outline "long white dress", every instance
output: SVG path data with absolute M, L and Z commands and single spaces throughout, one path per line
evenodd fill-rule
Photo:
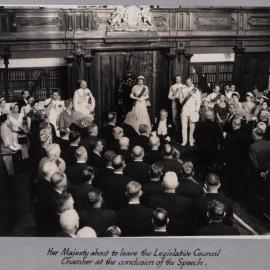
M 148 127 L 148 131 L 151 132 L 151 124 L 150 119 L 147 108 L 147 102 L 149 98 L 149 90 L 147 86 L 143 85 L 137 85 L 133 86 L 130 96 L 133 100 L 134 98 L 134 103 L 132 111 L 136 113 L 137 119 L 137 127 L 138 127 L 142 124 L 146 124 Z M 138 98 L 144 87 L 145 87 L 146 90 L 145 91 L 141 98 Z

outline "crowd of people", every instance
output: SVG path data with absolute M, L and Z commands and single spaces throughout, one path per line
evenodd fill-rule
M 145 77 L 139 75 L 138 84 L 133 87 L 130 96 L 135 101 L 132 110 L 128 112 L 124 121 L 119 123 L 115 112 L 108 112 L 106 122 L 100 127 L 94 121 L 95 100 L 85 81 L 81 81 L 81 89 L 76 90 L 73 98 L 62 101 L 58 92 L 54 91 L 51 97 L 44 101 L 43 107 L 26 91 L 22 91 L 22 98 L 8 109 L 5 98 L 0 98 L 0 115 L 2 148 L 21 155 L 21 159 L 29 161 L 30 192 L 33 203 L 38 236 L 86 237 L 153 236 L 214 235 L 237 235 L 239 232 L 233 221 L 234 206 L 233 199 L 251 208 L 256 206 L 254 199 L 258 193 L 264 196 L 267 192 L 270 158 L 270 146 L 268 92 L 259 92 L 257 88 L 245 94 L 244 101 L 240 103 L 240 95 L 233 86 L 226 86 L 223 92 L 217 84 L 212 92 L 206 95 L 194 86 L 189 77 L 183 85 L 180 76 L 176 76 L 176 83 L 170 87 L 168 97 L 172 102 L 172 111 L 162 109 L 157 120 L 152 125 L 148 114 L 149 100 L 149 90 L 144 84 Z M 1 161 L 9 174 L 9 165 L 2 156 Z M 177 127 L 181 129 L 182 140 L 177 135 Z M 193 156 L 185 156 L 182 152 L 192 152 Z

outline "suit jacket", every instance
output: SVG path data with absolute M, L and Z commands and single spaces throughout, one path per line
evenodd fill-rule
M 81 139 L 80 144 L 80 145 L 85 147 L 89 154 L 89 152 L 93 149 L 89 149 L 92 147 L 90 147 L 92 142 L 95 140 L 96 140 L 97 137 L 95 136 L 90 136 L 90 135 L 86 137 Z
M 70 144 L 67 148 L 63 149 L 62 154 L 61 152 L 61 157 L 63 158 L 66 163 L 66 166 L 68 166 L 72 165 L 76 163 L 75 155 L 76 149 L 79 147 L 77 146 L 70 146 Z
M 221 222 L 213 222 L 203 227 L 197 231 L 197 235 L 211 235 L 215 236 L 224 235 L 238 235 L 240 234 L 238 229 L 235 227 L 226 225 Z
M 125 136 L 129 138 L 130 140 L 135 137 L 139 135 L 138 134 L 136 130 L 131 126 L 125 123 L 123 123 L 121 127 L 123 128 L 123 132 Z
M 87 196 L 89 191 L 90 192 L 94 187 L 90 184 L 86 182 L 80 184 L 71 186 L 69 190 L 74 200 L 74 208 L 78 211 L 80 211 L 86 209 L 88 206 L 88 201 Z
M 143 184 L 142 187 L 143 194 L 141 198 L 142 203 L 145 205 L 149 205 L 149 199 L 150 197 L 155 195 L 162 194 L 164 190 L 161 181 L 151 181 L 150 179 L 150 182 Z
M 119 140 L 114 138 L 112 139 L 108 141 L 107 140 L 107 145 L 106 149 L 109 150 L 116 152 L 118 152 L 120 149 Z
M 162 160 L 163 158 L 163 157 L 160 151 L 158 150 L 150 150 L 149 152 L 145 154 L 144 158 L 144 162 L 151 165 Z
M 228 225 L 232 225 L 233 223 L 233 201 L 221 193 L 207 193 L 202 196 L 202 197 L 195 200 L 193 214 L 194 214 L 193 219 L 193 224 L 197 229 L 207 225 L 208 224 L 207 211 L 208 203 L 213 200 L 216 200 L 222 202 L 223 204 L 224 202 L 226 215 L 223 221 L 224 224 Z
M 116 153 L 122 155 L 124 158 L 126 163 L 131 163 L 132 162 L 132 158 L 130 152 L 126 150 L 120 150 Z
M 41 178 L 41 180 L 40 178 L 36 184 L 35 191 L 36 189 L 36 195 L 38 196 L 43 192 L 47 190 L 52 190 L 53 188 L 52 183 L 47 180 L 43 178 Z
M 140 146 L 144 148 L 144 152 L 147 153 L 150 149 L 149 142 L 149 138 L 147 136 L 143 135 L 137 135 L 135 138 L 134 136 L 132 140 L 131 138 L 130 145 L 131 149 L 135 146 Z
M 105 167 L 105 162 L 102 156 L 100 156 L 97 154 L 91 151 L 88 155 L 88 163 L 89 165 L 97 168 L 100 169 Z
M 69 144 L 69 140 L 65 140 L 59 137 L 57 137 L 55 141 L 58 145 L 59 143 L 60 149 L 61 147 L 61 152 L 65 151 L 66 148 L 68 148 L 70 143 Z
M 123 236 L 141 236 L 151 234 L 153 230 L 152 219 L 152 210 L 140 204 L 129 204 L 117 212 L 117 224 L 120 228 Z
M 86 163 L 76 163 L 68 166 L 67 166 L 66 170 L 66 174 L 69 181 L 72 185 L 82 184 L 81 175 L 82 171 L 89 165 Z
M 179 185 L 179 186 L 176 191 L 177 194 L 188 198 L 192 200 L 196 199 L 202 196 L 203 196 L 203 190 L 202 186 L 198 183 L 189 179 L 181 179 Z
M 147 183 L 149 180 L 149 174 L 151 170 L 151 169 L 150 165 L 145 163 L 142 161 L 134 161 L 126 165 L 124 172 L 127 176 L 142 184 Z
M 172 158 L 163 158 L 160 162 L 164 168 L 164 173 L 170 171 L 172 171 L 176 173 L 179 179 L 181 177 L 182 171 L 182 163 L 176 159 Z
M 89 130 L 85 127 L 81 127 L 74 123 L 72 123 L 69 128 L 70 130 L 74 130 L 79 132 L 81 136 L 81 138 L 87 138 L 89 134 L 88 131 Z
M 113 128 L 116 126 L 112 124 L 107 124 L 107 125 L 100 129 L 100 130 L 99 134 L 100 138 L 104 139 L 108 143 L 113 140 L 114 137 L 113 136 L 112 131 L 113 133 Z
M 101 189 L 102 191 L 103 189 L 106 200 L 106 205 L 107 205 L 109 209 L 118 210 L 127 204 L 127 199 L 125 195 L 126 187 L 126 185 L 133 180 L 123 174 L 115 174 L 115 173 L 111 176 L 106 177 L 101 180 Z
M 172 138 L 172 136 L 173 136 L 175 132 L 173 123 L 171 122 L 167 119 L 166 123 L 167 133 L 163 135 L 159 134 L 158 134 L 158 130 L 160 119 L 158 119 L 156 123 L 154 125 L 152 131 L 156 131 L 157 133 L 157 137 L 158 135 L 161 141 L 162 142 L 164 142 L 165 138 L 168 136 Z
M 155 195 L 149 198 L 149 204 L 152 209 L 155 209 L 159 207 L 164 208 L 168 212 L 169 220 L 170 220 L 167 229 L 169 235 L 186 235 L 190 233 L 190 227 L 191 205 L 191 201 L 187 198 L 178 195 L 174 193 L 168 193 L 164 192 L 163 194 Z
M 59 222 L 59 215 L 57 214 L 57 210 L 55 202 L 57 198 L 61 196 L 61 194 L 57 192 L 51 188 L 52 189 L 49 189 L 45 190 L 39 194 L 37 202 L 37 219 L 39 235 L 42 236 L 53 236 L 61 230 Z
M 88 226 L 92 228 L 96 231 L 98 237 L 99 236 L 104 236 L 106 231 L 110 226 L 115 225 L 116 225 L 116 212 L 112 210 L 106 210 L 99 208 L 92 208 L 79 212 L 80 222 L 80 227 Z

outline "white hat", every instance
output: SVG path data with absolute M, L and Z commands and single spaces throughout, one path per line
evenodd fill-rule
M 137 77 L 137 80 L 141 79 L 145 80 L 145 77 L 142 75 L 141 75 Z
M 250 92 L 248 92 L 247 91 L 246 96 L 251 96 L 249 97 L 254 98 L 254 95 Z
M 240 98 L 240 94 L 237 92 L 232 92 L 232 96 L 235 95 L 239 97 L 237 98 Z

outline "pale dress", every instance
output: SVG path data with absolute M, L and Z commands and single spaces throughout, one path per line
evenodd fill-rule
M 140 85 L 137 85 L 133 86 L 130 97 L 134 99 L 134 103 L 132 111 L 135 113 L 136 113 L 137 119 L 137 125 L 135 126 L 139 127 L 142 124 L 146 124 L 148 127 L 148 131 L 151 132 L 151 124 L 150 119 L 147 108 L 147 101 L 149 97 L 149 91 L 147 87 L 148 86 Z M 147 89 L 141 98 L 141 100 L 137 100 L 133 98 L 136 97 L 138 97 L 140 94 L 144 86 Z

